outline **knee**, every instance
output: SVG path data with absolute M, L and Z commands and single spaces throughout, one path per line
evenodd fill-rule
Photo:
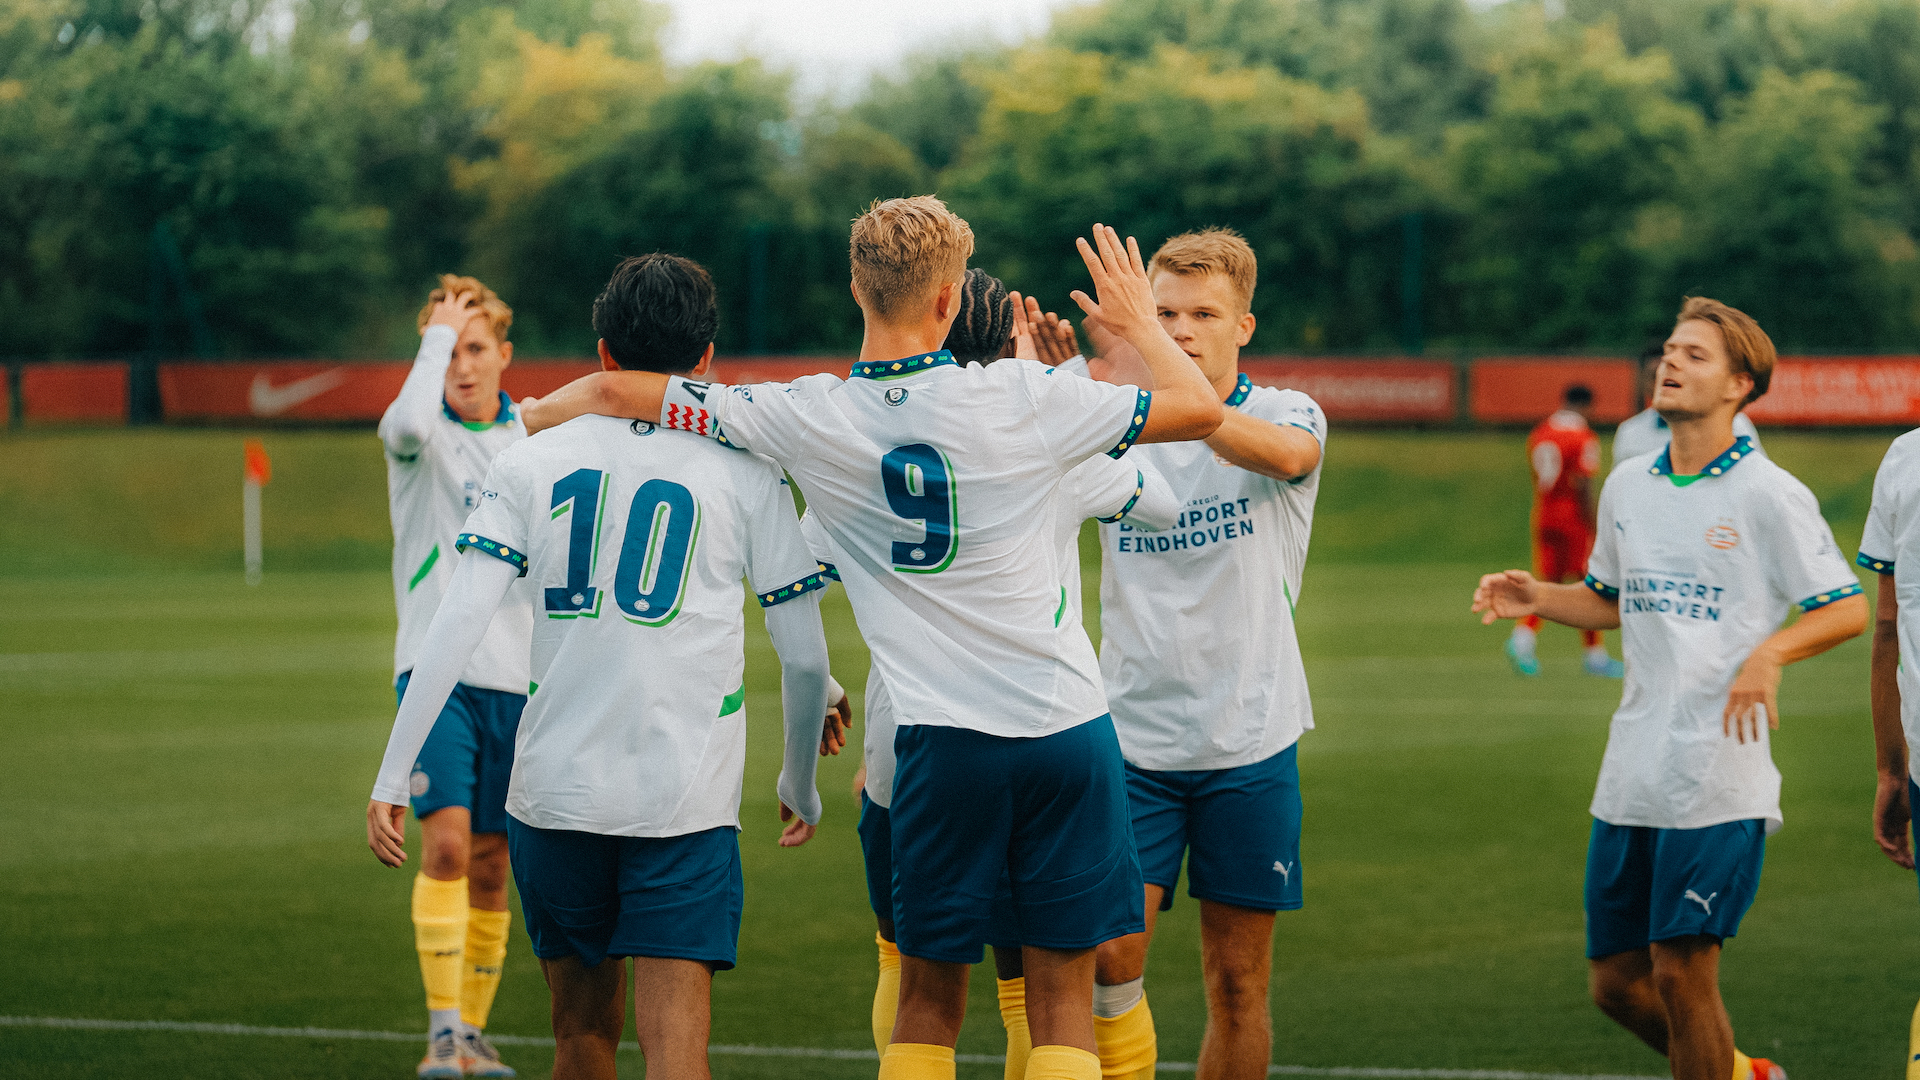
M 1210 1011 L 1214 1013 L 1245 1018 L 1265 1018 L 1268 1012 L 1269 972 L 1264 965 L 1248 963 L 1227 963 L 1207 975 L 1207 987 Z
M 466 867 L 471 892 L 492 897 L 504 897 L 510 869 L 506 846 L 502 843 L 483 852 L 476 851 Z
M 1097 946 L 1095 958 L 1096 980 L 1101 985 L 1118 985 L 1143 977 L 1147 951 L 1147 938 L 1145 934 L 1135 934 L 1109 941 Z
M 1590 974 L 1589 987 L 1591 997 L 1595 1005 L 1607 1016 L 1617 1018 L 1634 1011 L 1635 997 L 1633 984 L 1629 981 L 1601 971 L 1595 971 Z

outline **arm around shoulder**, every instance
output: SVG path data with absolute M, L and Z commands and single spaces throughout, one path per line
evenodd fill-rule
M 655 372 L 613 370 L 590 373 L 525 406 L 523 420 L 530 435 L 583 415 L 594 414 L 656 422 L 661 419 L 662 401 L 669 377 Z

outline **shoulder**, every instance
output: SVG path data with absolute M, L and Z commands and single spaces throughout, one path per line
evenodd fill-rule
M 1290 423 L 1307 428 L 1317 435 L 1323 435 L 1325 431 L 1324 412 L 1315 400 L 1303 391 L 1256 385 L 1252 387 L 1246 400 L 1240 407 L 1246 414 L 1276 423 Z
M 1773 511 L 1802 516 L 1809 514 L 1819 516 L 1818 500 L 1809 487 L 1797 477 L 1765 456 L 1756 453 L 1749 456 L 1733 474 L 1734 479 L 1742 481 L 1747 496 L 1758 501 Z M 1744 479 L 1739 475 L 1741 470 L 1747 470 Z
M 1905 482 L 1900 485 L 1906 487 L 1920 486 L 1920 472 L 1912 468 L 1920 457 L 1920 428 L 1897 437 L 1889 446 L 1878 469 L 1888 481 Z

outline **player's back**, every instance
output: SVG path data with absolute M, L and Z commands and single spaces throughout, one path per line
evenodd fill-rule
M 740 430 L 750 448 L 773 442 L 846 560 L 839 571 L 903 723 L 965 727 L 1011 737 L 1040 736 L 1084 722 L 1107 711 L 1093 651 L 1082 627 L 1068 618 L 1055 514 L 1063 512 L 1055 495 L 1067 471 L 1096 452 L 1125 450 L 1143 425 L 1145 396 L 1060 375 L 1028 360 L 960 367 L 949 360 L 918 364 L 890 378 L 885 365 L 859 365 L 848 381 L 817 375 L 789 384 L 732 388 L 720 419 L 729 436 Z
M 530 701 L 522 720 L 508 805 L 515 817 L 537 827 L 636 836 L 674 835 L 736 824 L 744 749 L 743 576 L 767 604 L 825 584 L 799 537 L 791 500 L 779 470 L 768 460 L 644 422 L 587 415 L 520 443 L 501 455 L 460 544 L 520 551 L 534 597 Z
M 1583 504 L 1583 497 L 1575 485 L 1576 478 L 1593 478 L 1599 473 L 1601 462 L 1600 442 L 1583 416 L 1571 410 L 1559 410 L 1531 430 L 1528 440 L 1528 455 L 1534 479 L 1534 497 L 1537 506 L 1543 509 L 1570 506 L 1578 510 Z

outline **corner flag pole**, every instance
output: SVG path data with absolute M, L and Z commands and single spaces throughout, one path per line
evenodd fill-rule
M 245 477 L 243 485 L 243 534 L 245 565 L 245 580 L 248 585 L 259 585 L 263 577 L 263 559 L 261 489 L 271 478 L 271 462 L 261 442 L 255 438 L 245 442 Z

